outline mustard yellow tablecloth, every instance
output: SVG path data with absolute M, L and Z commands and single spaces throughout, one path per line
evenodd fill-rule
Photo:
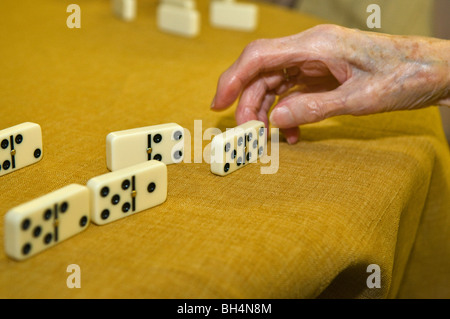
M 422 110 L 361 117 L 339 117 L 302 128 L 302 142 L 292 147 L 281 141 L 279 171 L 275 174 L 261 175 L 260 170 L 265 164 L 254 164 L 224 178 L 212 175 L 207 162 L 168 165 L 168 198 L 164 204 L 104 226 L 90 225 L 86 231 L 26 261 L 18 262 L 9 259 L 0 248 L 0 298 L 419 298 L 450 297 L 450 157 L 436 107 Z M 201 34 L 193 40 L 158 32 L 155 19 L 156 1 L 138 0 L 138 18 L 128 23 L 115 19 L 108 0 L 77 0 L 81 10 L 81 29 L 69 29 L 66 25 L 68 1 L 2 0 L 0 7 L 0 130 L 27 121 L 39 123 L 43 129 L 44 156 L 41 162 L 0 178 L 0 247 L 4 245 L 4 214 L 11 208 L 71 183 L 85 184 L 91 178 L 106 172 L 105 138 L 108 132 L 175 121 L 191 132 L 194 143 L 194 120 L 202 120 L 202 131 L 214 127 L 224 129 L 235 125 L 233 109 L 218 114 L 208 110 L 219 75 L 235 60 L 247 43 L 258 38 L 279 37 L 299 32 L 322 22 L 305 15 L 261 4 L 258 30 L 252 33 L 215 29 L 208 24 L 208 1 L 197 1 L 202 17 Z M 67 265 L 78 264 L 81 272 L 81 288 L 67 288 Z M 380 265 L 382 288 L 369 288 L 367 267 L 372 264 Z

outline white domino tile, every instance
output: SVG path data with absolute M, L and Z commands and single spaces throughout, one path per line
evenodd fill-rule
M 163 162 L 152 160 L 143 163 L 104 174 L 90 179 L 87 184 L 91 193 L 91 220 L 96 224 L 101 225 L 106 224 L 156 206 L 161 204 L 166 201 L 167 195 L 167 167 Z
M 195 9 L 196 7 L 196 1 L 194 0 L 160 0 L 160 4 L 162 4 L 171 5 L 188 9 Z
M 218 175 L 223 176 L 228 175 L 237 170 L 255 161 L 264 154 L 266 146 L 266 130 L 263 122 L 259 121 L 253 120 L 226 131 L 214 137 L 211 143 L 211 172 Z
M 113 13 L 119 18 L 125 21 L 132 21 L 136 18 L 137 12 L 137 0 L 111 0 L 112 2 Z
M 179 36 L 191 38 L 196 37 L 200 32 L 201 19 L 200 14 L 196 9 L 194 0 L 167 0 L 160 2 L 157 8 L 157 26 L 161 31 Z
M 109 170 L 113 171 L 151 160 L 156 160 L 161 161 L 167 165 L 181 162 L 184 157 L 184 128 L 175 123 L 162 124 L 132 129 L 109 133 L 106 138 L 106 163 Z
M 250 32 L 256 29 L 258 22 L 258 8 L 255 4 L 245 3 L 238 3 L 234 1 L 212 0 L 210 2 L 210 21 L 211 25 L 218 28 L 231 29 Z
M 81 232 L 87 228 L 90 222 L 90 210 L 89 189 L 85 186 L 75 184 L 71 184 L 60 189 L 13 208 L 6 213 L 4 220 L 4 239 L 5 251 L 8 256 L 17 260 L 23 260 L 35 255 Z
M 0 177 L 32 164 L 39 162 L 43 156 L 43 148 L 41 128 L 37 123 L 26 122 L 0 131 Z

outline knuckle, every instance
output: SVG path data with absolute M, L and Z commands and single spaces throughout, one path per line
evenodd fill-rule
M 229 77 L 228 72 L 223 72 L 219 77 L 217 83 L 217 90 L 221 89 L 225 87 L 229 84 Z
M 251 42 L 245 47 L 245 51 L 250 51 L 248 52 L 256 51 L 260 50 L 260 48 L 265 45 L 263 45 L 266 40 L 264 39 L 256 39 Z
M 320 43 L 323 47 L 327 47 L 330 43 L 332 43 L 332 47 L 339 42 L 342 38 L 346 36 L 346 32 L 349 30 L 340 26 L 331 24 L 323 24 L 312 28 L 310 33 L 311 39 L 317 43 Z
M 221 73 L 218 79 L 218 82 L 221 83 L 225 80 L 226 75 L 226 71 L 225 71 Z
M 314 31 L 315 31 L 321 34 L 323 33 L 330 34 L 335 34 L 339 32 L 340 28 L 339 26 L 332 24 L 322 24 L 315 27 L 313 27 Z
M 343 38 L 345 37 L 345 33 L 344 28 L 336 25 L 328 24 L 323 24 L 314 27 L 306 31 L 305 32 L 303 39 L 305 43 L 310 45 L 315 48 L 314 52 L 316 52 L 323 57 L 327 57 L 329 54 L 336 55 L 338 48 L 339 48 Z
M 262 59 L 264 50 L 267 46 L 267 40 L 263 39 L 258 39 L 251 42 L 244 48 L 243 55 L 244 56 L 251 60 L 255 60 L 259 61 Z
M 308 122 L 318 122 L 324 120 L 326 117 L 325 107 L 323 102 L 319 100 L 315 99 L 311 100 L 310 100 L 305 103 L 305 116 Z

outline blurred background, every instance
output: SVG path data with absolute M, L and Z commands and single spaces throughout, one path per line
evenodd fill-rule
M 333 23 L 352 28 L 392 34 L 407 35 L 416 35 L 436 37 L 450 40 L 450 0 L 262 0 L 262 1 L 279 5 L 284 6 L 293 10 L 297 10 L 323 18 Z M 381 9 L 381 29 L 369 29 L 366 24 L 367 17 L 371 14 L 366 12 L 366 8 L 371 4 L 378 4 Z M 441 107 L 442 122 L 447 139 L 450 143 L 450 108 L 445 107 Z

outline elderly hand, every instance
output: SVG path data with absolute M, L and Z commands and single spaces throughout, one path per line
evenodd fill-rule
M 212 110 L 222 110 L 228 108 L 239 98 L 235 115 L 238 124 L 254 119 L 262 121 L 268 126 L 268 114 L 278 96 L 279 100 L 270 114 L 270 121 L 272 125 L 281 129 L 290 145 L 297 142 L 299 137 L 299 125 L 316 122 L 332 116 L 348 114 L 355 115 L 363 115 L 396 110 L 420 108 L 433 105 L 450 105 L 450 41 L 421 37 L 396 36 L 362 31 L 331 25 L 321 25 L 292 36 L 275 39 L 262 39 L 250 43 L 231 67 L 220 76 L 215 97 L 211 106 Z

